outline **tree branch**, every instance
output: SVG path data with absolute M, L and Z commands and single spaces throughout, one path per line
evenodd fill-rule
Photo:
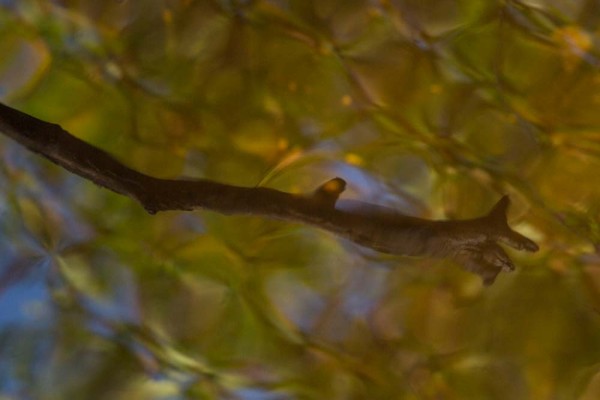
M 309 224 L 334 233 L 362 245 L 382 252 L 401 255 L 451 258 L 482 277 L 485 284 L 491 284 L 501 270 L 514 270 L 514 265 L 504 251 L 496 242 L 501 242 L 520 250 L 537 251 L 538 247 L 533 241 L 514 231 L 507 225 L 506 212 L 510 202 L 507 196 L 502 197 L 488 215 L 470 220 L 436 221 L 406 216 L 389 209 L 373 205 L 346 210 L 342 210 L 338 197 L 344 191 L 346 183 L 342 178 L 335 178 L 321 185 L 313 194 L 297 195 L 261 187 L 251 188 L 234 186 L 207 180 L 176 180 L 155 178 L 134 170 L 124 165 L 105 152 L 71 135 L 58 125 L 43 121 L 0 103 L 0 131 L 30 150 L 43 156 L 60 166 L 103 187 L 136 200 L 151 214 L 161 211 L 207 209 L 226 214 L 250 214 Z

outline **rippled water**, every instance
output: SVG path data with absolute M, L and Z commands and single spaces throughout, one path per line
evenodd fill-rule
M 542 249 L 536 254 L 510 252 L 518 270 L 501 274 L 494 285 L 485 289 L 478 278 L 448 261 L 383 256 L 309 227 L 246 217 L 225 217 L 209 212 L 148 214 L 132 201 L 99 188 L 51 164 L 2 136 L 0 140 L 0 393 L 8 399 L 101 398 L 122 399 L 237 398 L 244 399 L 407 398 L 594 399 L 599 396 L 600 326 L 600 185 L 596 184 L 600 163 L 598 15 L 594 1 L 284 1 L 0 1 L 0 101 L 57 124 L 109 152 L 131 167 L 158 177 L 200 177 L 243 186 L 264 186 L 297 193 L 309 192 L 328 179 L 341 175 L 349 184 L 342 198 L 390 207 L 401 213 L 438 219 L 482 216 L 504 193 L 513 199 L 508 220 L 516 230 L 536 240 Z

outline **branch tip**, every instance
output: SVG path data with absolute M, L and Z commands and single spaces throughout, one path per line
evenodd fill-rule
M 505 195 L 495 204 L 487 215 L 487 218 L 497 223 L 502 223 L 507 224 L 507 220 L 506 216 L 508 208 L 510 205 L 510 199 L 508 195 Z
M 482 219 L 491 231 L 492 229 L 494 238 L 518 250 L 523 250 L 531 252 L 535 252 L 539 250 L 539 246 L 535 242 L 521 234 L 511 229 L 507 220 L 507 211 L 510 204 L 510 200 L 508 195 L 504 195 L 492 208 L 488 214 Z

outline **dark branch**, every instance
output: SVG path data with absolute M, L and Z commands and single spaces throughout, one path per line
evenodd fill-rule
M 505 195 L 486 216 L 469 220 L 441 221 L 426 220 L 399 214 L 393 210 L 373 205 L 346 210 L 342 210 L 337 200 L 347 184 L 339 177 L 322 184 L 313 194 L 297 195 L 262 187 L 254 188 L 239 187 L 206 180 L 173 180 L 151 177 L 127 167 L 105 152 L 73 136 L 57 125 L 37 119 L 0 103 L 0 130 L 30 150 L 43 156 L 60 166 L 103 187 L 136 200 L 151 214 L 161 211 L 207 209 L 226 214 L 250 214 L 310 224 L 347 238 L 364 246 L 386 253 L 416 256 L 449 257 L 481 276 L 486 284 L 491 284 L 501 270 L 513 270 L 514 266 L 504 250 L 495 242 L 499 241 L 520 250 L 536 251 L 538 247 L 534 242 L 510 229 L 505 216 L 510 201 Z

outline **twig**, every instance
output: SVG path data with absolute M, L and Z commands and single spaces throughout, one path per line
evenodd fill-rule
M 538 247 L 533 241 L 509 228 L 505 215 L 510 202 L 507 196 L 502 197 L 486 216 L 467 220 L 435 221 L 406 216 L 374 205 L 349 211 L 345 211 L 336 206 L 346 184 L 342 178 L 335 178 L 323 184 L 311 195 L 298 195 L 261 187 L 251 188 L 229 185 L 207 180 L 176 180 L 155 178 L 129 168 L 102 150 L 71 135 L 58 125 L 43 121 L 0 103 L 0 131 L 32 151 L 45 157 L 60 166 L 103 187 L 136 200 L 152 215 L 160 211 L 208 209 L 225 214 L 248 214 L 304 223 L 321 228 L 378 251 L 394 254 L 451 258 L 482 277 L 485 284 L 491 284 L 501 270 L 514 270 L 514 265 L 496 241 L 500 241 L 519 250 L 537 251 Z

